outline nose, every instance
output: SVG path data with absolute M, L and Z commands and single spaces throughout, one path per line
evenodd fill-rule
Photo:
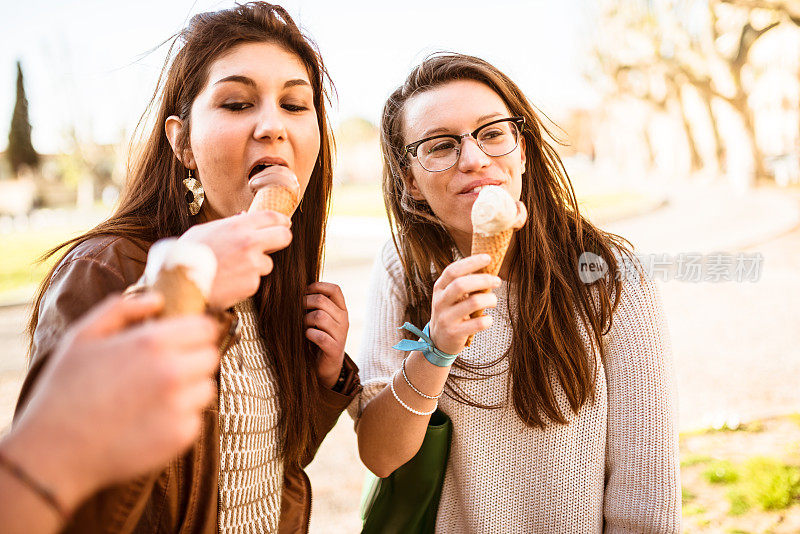
M 279 108 L 275 106 L 264 106 L 258 115 L 253 135 L 256 140 L 282 140 L 286 138 L 286 134 L 285 125 Z
M 475 171 L 487 166 L 491 163 L 491 158 L 483 152 L 483 150 L 477 145 L 477 141 L 470 136 L 466 136 L 462 140 L 460 147 L 460 151 L 458 163 L 458 169 L 462 172 L 466 172 Z

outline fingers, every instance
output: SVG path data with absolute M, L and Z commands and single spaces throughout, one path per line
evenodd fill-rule
M 269 255 L 259 252 L 254 255 L 254 260 L 256 268 L 260 277 L 268 275 L 272 270 L 274 266 L 274 262 Z
M 465 339 L 471 335 L 490 328 L 493 322 L 492 316 L 483 315 L 476 318 L 471 318 L 460 323 L 454 326 L 451 331 L 451 336 Z
M 197 381 L 196 383 L 186 385 L 181 391 L 179 398 L 177 401 L 181 409 L 187 411 L 193 411 L 204 408 L 210 404 L 217 394 L 217 388 L 215 382 L 210 379 Z
M 172 363 L 179 371 L 179 382 L 189 382 L 208 379 L 212 378 L 219 366 L 220 356 L 218 351 L 211 346 L 201 350 L 182 352 L 177 355 Z
M 501 285 L 501 278 L 490 274 L 472 274 L 459 277 L 452 282 L 442 291 L 438 300 L 441 305 L 452 305 L 463 300 L 467 296 L 472 293 L 477 292 L 491 291 Z
M 346 311 L 347 310 L 344 296 L 339 286 L 335 284 L 324 282 L 316 282 L 309 285 L 306 292 L 308 294 L 318 293 L 327 297 L 339 308 Z
M 441 276 L 439 277 L 434 285 L 434 291 L 443 290 L 455 279 L 468 274 L 471 274 L 489 265 L 491 258 L 488 254 L 477 254 L 479 255 L 470 256 L 454 262 L 444 269 Z
M 495 308 L 497 305 L 497 297 L 492 293 L 474 293 L 464 300 L 448 308 L 441 313 L 439 320 L 445 322 L 452 323 L 456 323 L 475 312 L 489 308 Z
M 325 354 L 332 355 L 336 354 L 339 350 L 339 345 L 333 337 L 328 333 L 322 330 L 314 328 L 308 328 L 305 333 L 307 339 L 308 339 L 319 347 Z
M 192 315 L 159 320 L 142 324 L 130 329 L 123 337 L 123 341 L 129 342 L 133 341 L 143 348 L 157 348 L 167 350 L 188 350 L 215 346 L 219 333 L 219 329 L 216 321 L 207 316 L 201 315 Z
M 253 235 L 255 246 L 261 251 L 267 253 L 272 253 L 287 247 L 292 242 L 292 233 L 287 227 L 281 226 L 273 226 L 256 230 Z
M 306 295 L 303 300 L 303 304 L 305 309 L 317 310 L 330 316 L 338 324 L 347 324 L 347 312 L 338 307 L 326 296 L 319 294 L 314 294 L 312 295 Z M 313 311 L 306 314 L 307 316 L 316 313 Z
M 335 337 L 342 329 L 343 325 L 327 312 L 320 310 L 316 310 L 308 313 L 304 316 L 304 325 L 317 328 L 326 332 Z M 348 328 L 345 324 L 343 328 Z
M 523 202 L 517 200 L 517 216 L 512 226 L 516 230 L 522 228 L 527 220 L 527 209 Z
M 240 223 L 244 224 L 253 229 L 262 229 L 276 226 L 291 227 L 291 222 L 290 218 L 283 214 L 272 210 L 258 210 L 253 212 L 246 212 L 236 215 Z
M 118 332 L 130 325 L 156 315 L 163 308 L 164 302 L 163 296 L 155 292 L 147 292 L 127 297 L 117 295 L 109 297 L 91 311 L 76 325 L 77 336 L 104 336 Z

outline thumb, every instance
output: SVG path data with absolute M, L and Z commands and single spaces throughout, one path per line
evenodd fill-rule
M 87 336 L 96 337 L 113 334 L 122 330 L 131 325 L 156 315 L 163 308 L 164 300 L 161 294 L 154 292 L 146 292 L 129 296 L 115 295 L 107 298 L 98 305 L 84 317 L 76 328 L 76 336 L 81 337 Z

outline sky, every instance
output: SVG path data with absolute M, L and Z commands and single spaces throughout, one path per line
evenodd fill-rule
M 407 0 L 402 2 L 294 0 L 281 3 L 318 44 L 339 94 L 331 109 L 334 122 L 356 115 L 376 123 L 385 99 L 419 61 L 436 50 L 450 50 L 477 55 L 495 64 L 513 78 L 544 113 L 557 115 L 565 109 L 593 105 L 593 94 L 582 76 L 591 29 L 585 0 L 510 0 L 442 2 Z M 232 1 L 208 0 L 145 0 L 122 2 L 115 0 L 31 0 L 25 1 L 0 0 L 0 150 L 5 149 L 14 101 L 17 58 L 22 62 L 35 149 L 46 154 L 69 149 L 69 131 L 74 128 L 80 140 L 117 144 L 129 135 L 152 94 L 167 48 L 157 46 L 182 28 L 192 14 L 233 6 Z

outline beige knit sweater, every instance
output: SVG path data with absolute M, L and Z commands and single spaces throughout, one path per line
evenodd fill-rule
M 550 424 L 543 430 L 526 427 L 508 403 L 505 409 L 489 410 L 467 406 L 443 395 L 439 407 L 452 418 L 454 431 L 437 521 L 436 532 L 459 533 L 679 533 L 681 512 L 677 429 L 670 343 L 657 288 L 651 280 L 625 282 L 611 331 L 605 336 L 606 365 L 595 356 L 599 369 L 595 400 L 573 414 L 562 391 L 558 395 L 562 413 L 569 414 L 569 425 Z M 364 391 L 349 409 L 356 419 L 368 402 L 384 389 L 405 354 L 390 348 L 400 340 L 405 306 L 402 269 L 392 242 L 388 242 L 376 264 L 371 283 L 367 325 L 358 362 Z M 508 288 L 505 282 L 497 289 L 498 307 L 488 312 L 495 320 L 491 329 L 476 335 L 472 344 L 458 357 L 472 363 L 494 361 L 509 348 L 512 333 L 508 319 Z M 484 372 L 503 371 L 495 377 L 479 381 L 461 381 L 468 396 L 486 405 L 501 403 L 507 398 L 507 360 Z M 590 348 L 589 336 L 580 326 L 586 348 Z
M 242 326 L 241 339 L 229 348 L 221 359 L 219 396 L 220 404 L 219 420 L 220 424 L 219 526 L 220 534 L 270 533 L 277 532 L 280 513 L 283 478 L 283 463 L 278 454 L 277 426 L 279 413 L 276 379 L 266 360 L 266 345 L 256 328 L 257 318 L 252 298 L 234 307 Z

